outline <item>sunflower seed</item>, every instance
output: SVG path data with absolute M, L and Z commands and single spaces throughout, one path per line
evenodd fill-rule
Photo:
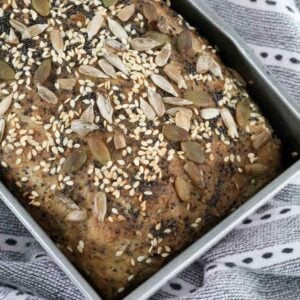
M 3 99 L 0 103 L 0 117 L 4 115 L 8 110 L 10 107 L 12 103 L 13 98 L 13 94 L 11 94 L 9 95 Z
M 50 38 L 52 45 L 54 49 L 58 54 L 58 55 L 62 55 L 62 54 L 64 50 L 64 43 L 63 39 L 62 34 L 59 30 L 55 29 L 50 34 Z
M 73 173 L 79 170 L 85 163 L 87 159 L 87 155 L 86 153 L 82 151 L 78 151 L 71 154 L 66 160 L 63 166 L 63 170 L 67 173 Z
M 150 38 L 145 38 L 141 37 L 143 38 L 136 38 L 132 39 L 130 44 L 133 49 L 139 51 L 147 51 L 155 48 L 161 45 L 160 44 L 160 43 Z
M 107 212 L 107 197 L 105 193 L 103 192 L 97 192 L 94 197 L 93 200 L 93 210 L 95 215 L 99 222 L 103 223 Z
M 264 131 L 257 135 L 253 137 L 251 137 L 252 141 L 252 144 L 253 148 L 257 150 L 258 149 L 270 140 L 271 136 L 272 136 L 270 131 L 268 130 L 264 130 Z
M 0 79 L 3 80 L 14 80 L 15 78 L 15 72 L 11 66 L 9 64 L 4 61 L 0 60 Z
M 114 5 L 119 1 L 117 0 L 102 0 L 104 6 L 108 8 L 109 7 L 113 6 Z
M 103 23 L 104 19 L 104 18 L 100 13 L 96 13 L 92 20 L 89 23 L 87 27 L 87 30 L 88 40 L 90 40 L 97 34 L 101 27 Z
M 175 188 L 178 195 L 181 200 L 186 202 L 190 200 L 191 191 L 190 187 L 190 183 L 182 178 L 183 177 L 177 177 L 175 181 Z
M 196 67 L 198 73 L 205 73 L 209 71 L 215 76 L 220 78 L 223 79 L 222 71 L 220 66 L 210 55 L 206 54 L 203 54 L 199 56 Z
M 174 66 L 171 65 L 171 64 L 164 66 L 164 71 L 168 77 L 176 83 L 177 83 L 178 88 L 180 89 L 182 88 L 187 89 L 187 86 L 185 81 L 182 75 L 181 74 L 180 70 Z
M 239 85 L 243 87 L 246 87 L 247 86 L 247 82 L 244 79 L 236 70 L 229 68 L 228 68 L 233 76 L 238 82 Z
M 81 65 L 78 70 L 81 74 L 87 76 L 97 78 L 102 78 L 106 79 L 110 77 L 108 76 L 104 73 L 98 69 L 92 66 L 86 65 Z
M 150 23 L 158 19 L 159 17 L 159 15 L 157 11 L 156 6 L 152 4 L 149 2 L 145 3 L 143 3 L 143 15 L 145 16 L 149 23 Z
M 254 164 L 249 164 L 245 165 L 244 170 L 245 168 L 245 173 L 252 176 L 260 176 L 265 174 L 269 169 L 269 167 L 263 164 L 257 163 L 252 163 Z
M 101 59 L 98 63 L 101 68 L 104 72 L 105 73 L 112 78 L 116 79 L 116 73 L 114 67 L 104 59 Z
M 161 99 L 163 100 L 163 102 L 167 103 L 167 104 L 183 106 L 192 105 L 193 103 L 192 101 L 185 99 L 173 97 L 165 97 Z
M 152 80 L 155 85 L 160 88 L 166 92 L 167 92 L 176 97 L 180 96 L 178 94 L 171 84 L 165 78 L 160 75 L 154 74 L 152 74 L 151 77 Z
M 198 90 L 189 90 L 185 93 L 184 97 L 192 101 L 194 106 L 202 108 L 203 107 L 208 107 L 213 105 L 213 101 L 211 95 L 206 92 Z
M 87 211 L 84 209 L 80 209 L 82 210 L 75 210 L 71 211 L 66 215 L 65 220 L 71 222 L 81 222 L 86 220 L 87 216 Z
M 40 15 L 44 17 L 48 16 L 50 12 L 50 9 L 49 0 L 33 0 L 31 1 L 33 9 Z
M 124 73 L 125 75 L 129 75 L 127 68 L 123 62 L 117 55 L 110 53 L 108 53 L 108 52 L 104 54 L 104 58 L 112 65 L 117 69 Z
M 176 126 L 177 126 L 184 129 L 184 130 L 189 131 L 191 126 L 191 119 L 192 115 L 188 113 L 182 112 L 184 111 L 180 111 L 176 113 L 175 122 Z
M 147 92 L 148 94 L 148 100 L 151 105 L 155 111 L 158 116 L 160 116 L 164 115 L 165 111 L 165 106 L 160 95 L 154 91 L 149 87 L 148 88 Z
M 219 116 L 220 114 L 220 113 L 219 109 L 213 108 L 204 108 L 206 109 L 201 109 L 200 113 L 201 117 L 205 120 L 210 120 L 215 118 Z
M 12 19 L 9 22 L 12 27 L 20 33 L 22 34 L 22 38 L 30 38 L 30 36 L 28 32 L 27 26 L 20 22 L 16 20 Z
M 126 48 L 123 44 L 116 40 L 111 38 L 107 38 L 109 39 L 106 39 L 105 44 L 110 47 L 116 50 L 125 51 L 126 49 Z
M 126 146 L 126 141 L 125 136 L 121 133 L 116 133 L 114 136 L 114 145 L 116 150 L 124 149 Z
M 5 119 L 4 119 L 0 117 L 0 143 L 1 143 L 4 137 L 5 129 Z
M 173 42 L 172 41 L 172 38 L 167 34 L 162 33 L 158 31 L 148 31 L 144 36 L 152 39 L 156 41 L 161 45 L 162 45 Z
M 143 99 L 141 97 L 140 102 L 140 107 L 146 116 L 148 120 L 154 120 L 156 116 L 155 112 L 148 102 L 147 102 Z
M 36 24 L 34 25 L 33 25 L 27 28 L 27 32 L 28 32 L 30 38 L 32 38 L 39 35 L 45 31 L 48 27 L 48 24 Z
M 61 78 L 63 79 L 58 79 L 57 82 L 58 83 L 60 88 L 66 90 L 72 90 L 74 87 L 76 83 L 76 79 L 72 78 Z
M 126 44 L 129 38 L 126 32 L 122 26 L 117 22 L 114 20 L 110 18 L 107 18 L 108 22 L 108 26 L 110 30 L 113 34 L 118 39 L 124 44 Z
M 193 46 L 192 39 L 192 34 L 190 30 L 183 30 L 179 35 L 177 39 L 177 46 L 178 52 L 182 55 L 188 55 Z
M 82 121 L 86 123 L 94 123 L 95 116 L 94 111 L 94 107 L 91 103 L 91 105 L 89 105 L 87 109 L 81 114 L 80 119 Z
M 8 37 L 6 41 L 7 43 L 15 45 L 19 44 L 19 40 L 15 33 L 15 31 L 11 28 L 10 27 L 10 32 Z
M 52 69 L 52 64 L 51 59 L 45 59 L 36 70 L 34 74 L 33 80 L 35 84 L 44 84 L 49 77 L 51 73 Z
M 185 130 L 175 125 L 165 125 L 163 128 L 162 132 L 163 134 L 166 138 L 167 139 L 172 142 L 178 142 L 185 141 L 189 139 L 189 133 Z
M 103 96 L 104 95 L 98 94 L 97 97 L 97 104 L 99 111 L 103 118 L 107 120 L 110 124 L 114 121 L 112 119 L 113 113 L 113 109 L 111 105 L 110 100 Z
M 237 104 L 236 111 L 236 118 L 237 122 L 240 127 L 245 127 L 249 122 L 251 111 L 250 107 L 245 103 L 247 102 L 242 101 Z
M 61 192 L 56 191 L 54 194 L 54 199 L 59 201 L 66 206 L 66 208 L 74 210 L 79 210 L 79 208 L 78 206 L 72 199 Z
M 89 133 L 98 129 L 99 129 L 99 126 L 95 125 L 97 124 L 89 123 L 85 122 L 79 119 L 78 119 L 71 121 L 71 130 L 76 133 L 80 135 L 81 136 L 85 136 Z
M 105 165 L 110 161 L 111 161 L 111 157 L 110 152 L 106 144 L 105 143 L 99 136 L 95 135 L 92 135 L 87 137 L 87 139 L 89 147 L 93 155 L 100 163 L 100 164 Z
M 187 162 L 184 166 L 184 170 L 185 170 L 189 177 L 194 183 L 198 185 L 202 188 L 205 188 L 205 184 L 203 176 L 203 171 L 201 171 L 199 170 L 199 166 L 191 162 Z
M 176 116 L 176 113 L 179 112 L 183 112 L 190 115 L 192 118 L 193 113 L 192 110 L 186 108 L 180 107 L 173 107 L 175 108 L 171 108 L 166 111 L 166 113 L 172 116 Z
M 184 152 L 187 158 L 191 161 L 195 163 L 201 164 L 202 163 L 205 161 L 205 155 L 201 145 L 199 143 L 191 141 L 185 141 L 181 143 L 181 148 Z
M 57 96 L 50 90 L 47 88 L 38 83 L 37 85 L 38 93 L 38 94 L 41 98 L 42 99 L 51 104 L 57 104 L 58 100 Z
M 224 108 L 220 111 L 222 119 L 224 123 L 228 130 L 228 133 L 231 138 L 238 138 L 239 136 L 236 123 L 230 112 L 227 108 Z
M 79 21 L 81 24 L 85 24 L 86 22 L 86 16 L 80 13 L 76 13 L 76 14 L 70 16 L 68 20 L 68 24 L 69 23 L 73 25 L 77 25 Z M 88 31 L 87 32 L 88 34 Z
M 155 59 L 155 63 L 160 67 L 165 66 L 167 63 L 171 55 L 171 44 L 169 43 L 170 44 L 166 44 L 158 54 Z
M 131 4 L 131 5 L 126 6 L 122 9 L 121 9 L 117 15 L 117 16 L 122 22 L 126 22 L 134 15 L 135 11 L 135 4 Z

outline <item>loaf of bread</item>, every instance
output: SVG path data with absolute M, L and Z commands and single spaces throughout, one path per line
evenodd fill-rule
M 3 0 L 1 5 L 0 26 L 1 35 L 0 68 L 0 149 L 1 179 L 23 204 L 67 256 L 99 292 L 104 299 L 116 299 L 123 296 L 158 270 L 168 261 L 232 211 L 275 176 L 281 170 L 281 147 L 270 126 L 246 91 L 246 83 L 237 72 L 224 66 L 213 47 L 169 7 L 169 1 L 131 0 L 68 0 Z

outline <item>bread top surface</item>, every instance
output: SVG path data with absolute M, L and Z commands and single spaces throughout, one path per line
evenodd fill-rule
M 212 225 L 273 177 L 280 168 L 280 143 L 274 135 L 270 126 L 246 91 L 244 81 L 236 72 L 225 67 L 212 47 L 163 1 L 120 1 L 108 8 L 113 1 L 60 1 L 44 1 L 4 1 L 1 10 L 0 95 L 1 177 L 46 230 L 64 252 L 89 279 L 106 299 L 119 297 L 157 271 L 167 260 L 193 241 Z

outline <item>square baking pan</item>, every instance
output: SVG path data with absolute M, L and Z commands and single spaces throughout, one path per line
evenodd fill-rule
M 202 255 L 219 241 L 244 219 L 265 203 L 290 181 L 294 177 L 300 174 L 300 160 L 292 160 L 290 153 L 300 151 L 300 113 L 299 108 L 289 97 L 262 64 L 241 38 L 210 9 L 203 3 L 196 3 L 192 0 L 172 0 L 172 7 L 192 25 L 197 28 L 200 34 L 208 39 L 210 43 L 218 49 L 221 57 L 226 65 L 238 71 L 249 83 L 248 90 L 253 99 L 257 102 L 263 113 L 267 117 L 276 133 L 283 143 L 285 170 L 276 178 L 216 226 L 170 261 L 160 270 L 124 298 L 128 300 L 146 299 L 152 295 L 166 282 Z M 25 226 L 83 294 L 88 300 L 97 300 L 101 298 L 92 287 L 76 269 L 12 194 L 7 189 L 0 181 L 0 197 Z

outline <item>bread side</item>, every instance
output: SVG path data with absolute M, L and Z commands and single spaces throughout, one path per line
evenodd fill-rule
M 57 1 L 50 3 L 45 0 L 2 5 L 1 28 L 5 34 L 1 35 L 0 69 L 0 131 L 2 139 L 0 150 L 1 178 L 65 253 L 90 281 L 105 299 L 119 298 L 150 276 L 171 258 L 223 218 L 276 175 L 281 168 L 281 147 L 270 126 L 246 91 L 244 81 L 236 72 L 225 67 L 212 47 L 163 1 L 121 1 L 107 8 L 113 1 L 71 1 Z

